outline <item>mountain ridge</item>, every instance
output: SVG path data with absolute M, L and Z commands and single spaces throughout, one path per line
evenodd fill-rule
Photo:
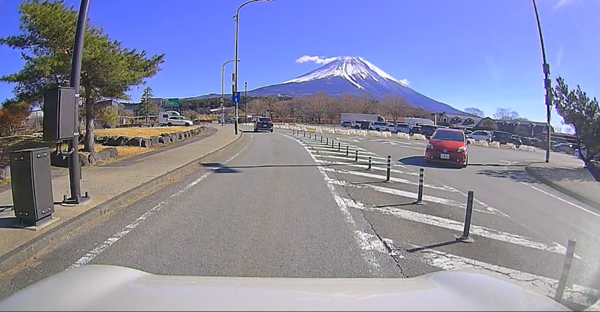
M 309 97 L 318 92 L 324 92 L 330 96 L 338 98 L 346 94 L 357 96 L 370 95 L 380 99 L 386 95 L 393 94 L 402 96 L 413 106 L 437 113 L 462 114 L 465 113 L 445 103 L 434 100 L 410 88 L 407 82 L 397 80 L 373 64 L 360 57 L 335 57 L 329 58 L 327 63 L 305 74 L 284 82 L 265 86 L 248 91 L 248 96 L 254 97 L 259 96 L 272 96 Z M 201 99 L 213 97 L 209 95 L 192 98 Z

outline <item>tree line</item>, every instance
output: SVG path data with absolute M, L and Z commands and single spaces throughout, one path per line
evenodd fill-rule
M 395 122 L 401 117 L 432 118 L 431 112 L 413 106 L 404 98 L 398 95 L 389 95 L 379 99 L 366 95 L 362 96 L 344 95 L 339 98 L 332 97 L 323 92 L 319 92 L 307 98 L 300 98 L 284 99 L 275 97 L 255 98 L 248 101 L 248 115 L 265 115 L 267 108 L 271 116 L 274 121 L 291 122 L 301 122 L 319 124 L 339 124 L 341 113 L 351 113 L 376 114 L 389 117 Z

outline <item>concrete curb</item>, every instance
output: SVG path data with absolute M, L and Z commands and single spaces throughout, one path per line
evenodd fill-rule
M 243 136 L 243 131 L 235 140 L 220 148 L 177 168 L 167 172 L 162 175 L 155 178 L 118 195 L 111 199 L 53 228 L 43 235 L 41 235 L 0 257 L 0 272 L 4 274 L 50 246 L 54 243 L 60 242 L 61 238 L 66 236 L 76 229 L 83 226 L 92 219 L 100 217 L 113 211 L 139 198 L 139 190 L 144 189 L 152 193 L 158 191 L 161 184 L 170 179 L 183 175 L 204 159 L 221 152 L 239 142 Z
M 557 184 L 541 175 L 535 172 L 535 169 L 531 169 L 529 165 L 525 167 L 525 170 L 528 174 L 544 184 L 545 184 L 554 189 L 566 195 L 576 199 L 579 201 L 595 208 L 600 208 L 600 203 L 589 199 L 566 188 Z

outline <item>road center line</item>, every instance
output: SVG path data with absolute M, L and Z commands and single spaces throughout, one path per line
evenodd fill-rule
M 111 246 L 136 228 L 145 220 L 162 209 L 168 202 L 168 200 L 179 196 L 187 191 L 205 179 L 220 168 L 214 168 L 204 174 L 181 189 L 170 196 L 169 199 L 162 201 L 122 229 L 87 253 L 68 268 L 67 270 L 87 264 Z M 237 157 L 252 143 L 253 135 L 251 135 L 250 140 L 240 151 L 225 161 L 224 164 L 226 164 Z

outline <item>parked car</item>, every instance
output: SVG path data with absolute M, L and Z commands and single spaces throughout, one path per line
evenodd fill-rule
M 184 118 L 183 116 L 169 116 L 167 120 L 166 121 L 166 125 L 169 126 L 192 126 L 193 124 L 193 122 Z
M 355 129 L 361 129 L 365 130 L 369 129 L 370 125 L 370 122 L 368 121 L 355 121 L 353 127 Z
M 462 130 L 452 129 L 437 129 L 431 137 L 425 151 L 425 159 L 426 163 L 435 162 L 440 162 L 444 163 L 457 164 L 464 168 L 468 163 L 468 142 L 464 133 Z
M 564 153 L 573 154 L 576 152 L 574 151 L 579 149 L 580 148 L 576 145 L 578 144 L 568 143 L 560 143 L 551 147 L 552 150 L 556 152 L 560 152 Z
M 411 129 L 410 125 L 403 123 L 397 123 L 394 127 L 392 131 L 397 134 L 400 133 L 410 134 Z
M 369 128 L 369 130 L 384 131 L 387 129 L 388 125 L 386 122 L 371 122 Z
M 438 129 L 438 127 L 434 125 L 421 125 L 421 134 L 425 135 L 428 138 L 432 136 L 434 132 Z
M 494 131 L 492 134 L 492 142 L 498 142 L 501 144 L 505 144 L 510 143 L 514 144 L 517 148 L 521 146 L 523 144 L 521 140 L 516 138 L 511 133 L 500 131 Z
M 342 121 L 341 123 L 341 127 L 345 127 L 344 128 L 348 127 L 352 127 L 352 123 L 353 125 L 352 121 Z
M 419 134 L 421 134 L 421 127 L 419 126 L 411 126 L 409 132 L 410 135 Z
M 255 121 L 254 128 L 254 132 L 257 132 L 262 130 L 265 131 L 273 132 L 273 123 L 269 117 L 260 117 Z
M 479 131 L 475 131 L 468 135 L 468 138 L 472 139 L 476 141 L 484 141 L 488 142 L 488 143 L 492 141 L 492 134 L 490 131 L 478 130 Z

